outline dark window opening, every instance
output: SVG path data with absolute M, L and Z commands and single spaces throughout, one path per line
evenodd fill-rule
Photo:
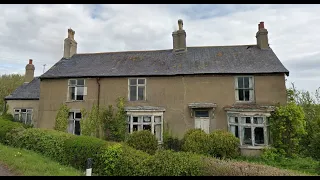
M 195 111 L 195 117 L 209 117 L 209 111 Z
M 252 128 L 244 128 L 244 136 L 243 143 L 247 145 L 252 145 L 251 129 Z
M 255 144 L 264 144 L 264 132 L 262 127 L 256 127 L 254 131 L 255 139 Z

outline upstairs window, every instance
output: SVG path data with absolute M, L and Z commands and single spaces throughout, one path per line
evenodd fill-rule
M 235 80 L 235 91 L 236 101 L 243 102 L 249 102 L 254 100 L 254 92 L 253 77 L 245 76 L 243 77 L 236 77 Z
M 84 100 L 85 90 L 85 86 L 84 88 L 85 82 L 85 80 L 83 79 L 70 79 L 68 82 L 69 99 L 69 100 L 74 101 L 81 100 L 79 101 Z
M 31 125 L 32 123 L 32 109 L 14 109 L 14 120 L 18 122 L 21 122 L 25 124 Z
M 146 97 L 146 79 L 142 78 L 138 78 L 132 79 L 130 77 L 129 82 L 129 101 L 141 101 L 146 100 L 145 95 Z

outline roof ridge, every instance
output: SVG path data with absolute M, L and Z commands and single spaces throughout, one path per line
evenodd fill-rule
M 172 49 L 159 49 L 155 50 L 137 50 L 121 51 L 117 51 L 103 52 L 99 52 L 83 53 L 78 53 L 74 55 L 83 55 L 100 54 L 117 53 L 124 53 L 129 52 L 127 53 L 134 52 L 147 52 L 164 51 L 172 51 Z M 242 46 L 240 47 L 245 46 L 258 46 L 255 44 L 247 44 L 243 45 L 229 45 L 213 46 L 190 46 L 186 48 L 202 48 L 219 47 L 237 47 Z

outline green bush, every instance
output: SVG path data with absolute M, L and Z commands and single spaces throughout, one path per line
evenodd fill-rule
M 15 147 L 24 148 L 28 150 L 32 150 L 50 158 L 51 158 L 59 162 L 64 163 L 66 162 L 66 158 L 68 158 L 65 153 L 64 145 L 64 141 L 72 136 L 71 134 L 61 132 L 53 130 L 33 128 L 28 128 L 30 129 L 27 129 L 21 133 L 14 131 L 11 133 L 7 134 L 7 139 L 14 139 L 11 137 L 13 137 L 17 140 L 9 142 L 8 143 L 8 144 Z
M 13 118 L 12 114 L 7 113 L 4 113 L 0 116 L 0 120 L 3 120 L 14 121 L 14 116 Z
M 158 148 L 158 142 L 156 138 L 151 132 L 147 130 L 142 130 L 144 131 L 137 131 L 132 133 L 128 138 L 126 142 L 128 145 L 138 150 L 140 150 L 148 153 L 149 154 L 154 154 Z
M 150 176 L 199 176 L 203 174 L 203 171 L 204 167 L 202 162 L 202 158 L 201 156 L 186 152 L 176 152 L 169 150 L 165 150 L 163 151 L 159 151 L 145 162 L 145 167 L 146 167 L 144 176 L 145 175 Z
M 237 138 L 232 134 L 226 131 L 222 130 L 216 130 L 209 134 L 210 142 L 210 150 L 209 154 L 212 156 L 222 158 L 232 158 L 237 156 L 240 154 L 239 149 L 239 147 L 240 143 L 238 138 Z
M 151 157 L 150 155 L 144 152 L 137 150 L 134 149 L 124 144 L 123 144 L 118 143 L 108 147 L 105 151 L 103 156 L 105 164 L 105 175 L 112 176 L 139 176 L 144 175 L 146 171 L 149 167 L 145 166 L 145 162 Z
M 320 132 L 319 132 L 315 134 L 310 143 L 309 149 L 309 153 L 314 159 L 319 160 L 320 160 Z
M 111 142 L 107 142 L 103 140 L 94 137 L 88 136 L 73 136 L 70 138 L 65 140 L 65 153 L 67 158 L 67 163 L 72 166 L 79 169 L 84 170 L 88 158 L 93 158 L 93 173 L 98 174 L 103 174 L 104 168 L 104 161 L 102 158 L 102 154 L 103 156 L 104 152 L 108 145 L 112 144 Z
M 182 150 L 186 152 L 192 152 L 194 153 L 208 155 L 210 148 L 210 143 L 208 134 L 206 134 L 203 130 L 197 129 L 193 129 L 195 130 L 189 130 L 185 135 L 183 139 L 183 141 Z
M 5 120 L 1 119 L 0 122 L 0 143 L 6 143 L 6 134 L 10 132 L 12 130 L 16 128 L 20 128 L 23 127 L 22 124 L 16 122 L 8 121 L 10 120 Z
M 181 151 L 182 142 L 179 138 L 170 136 L 171 135 L 166 135 L 168 136 L 164 136 L 163 143 L 163 148 L 167 150 Z
M 262 151 L 262 153 L 260 157 L 262 160 L 271 162 L 282 160 L 280 159 L 284 158 L 285 152 L 280 150 L 276 150 L 278 149 L 272 147 L 268 148 L 264 148 Z

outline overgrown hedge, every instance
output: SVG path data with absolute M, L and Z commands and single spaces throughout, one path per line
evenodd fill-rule
M 226 175 L 298 175 L 289 171 L 281 170 L 276 168 L 242 162 L 231 162 L 219 160 L 187 152 L 157 151 L 155 155 L 150 155 L 141 151 L 132 148 L 122 143 L 107 142 L 94 137 L 72 135 L 67 133 L 49 130 L 33 128 L 25 129 L 13 122 L 0 120 L 0 126 L 6 128 L 1 128 L 0 138 L 9 145 L 27 149 L 35 151 L 53 159 L 63 164 L 67 164 L 84 171 L 87 158 L 93 158 L 94 162 L 93 169 L 94 174 L 101 175 L 126 176 L 188 176 L 209 175 L 213 176 Z
M 7 133 L 16 128 L 23 128 L 22 124 L 20 123 L 14 122 L 1 118 L 0 121 L 0 143 L 5 143 L 5 137 Z

